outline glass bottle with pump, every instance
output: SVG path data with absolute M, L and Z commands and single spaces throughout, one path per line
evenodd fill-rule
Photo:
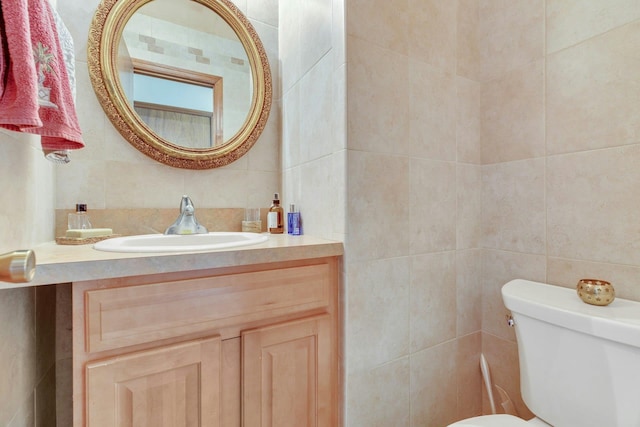
M 76 204 L 76 209 L 75 213 L 68 214 L 68 229 L 90 229 L 92 228 L 87 211 L 87 204 Z
M 279 198 L 279 194 L 275 192 L 273 202 L 269 210 L 267 217 L 267 225 L 269 233 L 274 234 L 282 234 L 284 231 L 284 211 L 280 204 Z

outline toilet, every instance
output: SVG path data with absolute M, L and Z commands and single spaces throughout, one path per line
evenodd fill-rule
M 523 400 L 536 417 L 528 421 L 509 415 L 502 414 L 474 417 L 451 424 L 452 427 L 640 427 L 640 303 L 617 298 L 608 306 L 595 306 L 584 303 L 577 295 L 576 290 L 518 279 L 503 285 L 502 294 L 505 305 L 511 312 L 514 321 L 519 354 L 521 391 Z

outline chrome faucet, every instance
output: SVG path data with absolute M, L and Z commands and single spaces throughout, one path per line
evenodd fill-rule
M 180 206 L 180 214 L 174 223 L 169 227 L 168 227 L 164 233 L 165 235 L 174 234 L 182 235 L 195 234 L 204 234 L 208 233 L 207 229 L 203 226 L 199 224 L 195 216 L 195 208 L 190 198 L 186 194 L 182 198 Z

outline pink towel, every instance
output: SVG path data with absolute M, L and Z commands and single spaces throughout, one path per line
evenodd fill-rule
M 48 0 L 5 0 L 0 2 L 2 9 L 2 22 L 0 22 L 0 44 L 3 50 L 0 54 L 0 126 L 12 130 L 42 135 L 41 142 L 44 152 L 71 149 L 84 148 L 66 68 L 54 19 Z

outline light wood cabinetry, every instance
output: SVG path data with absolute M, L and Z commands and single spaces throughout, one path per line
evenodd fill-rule
M 339 370 L 338 295 L 339 257 L 198 271 L 73 283 L 74 427 L 156 426 L 247 427 L 333 427 L 339 425 Z
M 221 391 L 220 383 L 221 367 L 221 343 L 219 337 L 195 341 L 139 352 L 121 357 L 116 356 L 100 361 L 86 364 L 87 424 L 91 426 L 160 426 L 164 425 L 194 427 L 201 425 L 218 426 L 220 417 Z
M 333 406 L 331 388 L 332 373 L 331 336 L 331 320 L 329 314 L 297 321 L 293 321 L 242 333 L 243 399 L 243 427 L 271 427 L 330 426 Z

